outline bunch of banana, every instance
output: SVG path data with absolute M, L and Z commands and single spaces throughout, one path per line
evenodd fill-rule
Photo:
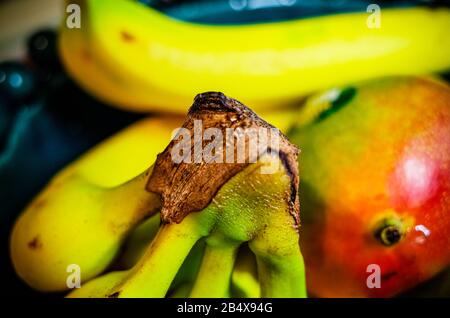
M 450 39 L 446 31 L 450 28 L 450 10 L 421 8 L 383 9 L 379 16 L 372 16 L 368 13 L 349 13 L 280 22 L 240 25 L 215 26 L 178 21 L 136 1 L 124 0 L 79 0 L 70 2 L 79 4 L 81 8 L 81 28 L 70 29 L 64 24 L 61 30 L 59 46 L 62 59 L 69 73 L 86 90 L 104 101 L 129 110 L 144 111 L 185 112 L 192 96 L 199 91 L 220 90 L 241 100 L 259 110 L 282 107 L 313 91 L 380 76 L 415 74 L 423 74 L 448 69 L 450 65 Z
M 52 180 L 43 192 L 38 195 L 19 218 L 12 233 L 11 244 L 12 259 L 17 273 L 33 288 L 43 291 L 60 291 L 66 289 L 67 265 L 76 264 L 81 267 L 81 280 L 86 281 L 104 271 L 118 255 L 121 245 L 130 230 L 152 212 L 156 211 L 159 205 L 155 196 L 145 191 L 145 174 L 129 183 L 125 182 L 148 168 L 170 138 L 173 129 L 182 124 L 180 119 L 167 117 L 146 119 L 134 125 L 98 146 L 67 167 Z
M 198 165 L 184 162 L 175 164 L 170 157 L 177 140 L 176 136 L 148 169 L 157 153 L 164 149 L 173 129 L 181 124 L 181 119 L 145 119 L 99 146 L 62 171 L 27 208 L 17 222 L 12 233 L 11 246 L 12 259 L 17 272 L 30 286 L 41 291 L 67 291 L 67 265 L 76 264 L 81 268 L 81 288 L 72 291 L 68 297 L 225 297 L 229 296 L 306 297 L 303 261 L 298 242 L 298 184 L 297 149 L 281 134 L 280 153 L 274 154 L 262 148 L 255 163 L 214 163 Z M 272 127 L 242 104 L 219 93 L 205 93 L 197 97 L 182 127 L 192 130 L 194 120 L 202 120 L 205 128 Z M 271 174 L 263 174 L 261 168 L 275 168 Z M 224 120 L 229 117 L 236 120 Z

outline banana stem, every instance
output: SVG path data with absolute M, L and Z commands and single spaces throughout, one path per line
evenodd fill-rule
M 144 172 L 127 182 L 115 187 L 105 189 L 103 197 L 105 201 L 104 207 L 104 211 L 111 215 L 116 215 L 110 218 L 119 224 L 115 228 L 121 228 L 119 225 L 122 220 L 127 220 L 128 223 L 122 228 L 134 228 L 128 225 L 135 225 L 154 213 L 160 208 L 161 204 L 159 196 L 146 190 L 146 185 L 149 176 L 152 172 L 153 166 Z M 124 202 L 126 202 L 126 206 L 124 206 Z
M 202 237 L 208 234 L 211 226 L 211 222 L 203 220 L 207 215 L 202 215 L 202 213 L 195 213 L 186 218 L 179 224 L 166 224 L 162 226 L 157 235 L 142 258 L 138 263 L 130 272 L 129 276 L 122 285 L 114 289 L 113 294 L 118 297 L 137 297 L 160 298 L 165 297 L 172 282 L 183 262 L 196 242 Z
M 302 298 L 307 297 L 304 263 L 300 248 L 297 229 L 292 226 L 292 220 L 289 220 L 290 216 L 281 209 L 274 218 L 267 220 L 271 226 L 268 227 L 249 242 L 249 246 L 256 257 L 258 272 L 258 278 L 261 288 L 261 297 L 266 298 Z
M 255 256 L 248 247 L 249 246 L 245 246 L 240 248 L 240 250 L 237 256 L 237 260 L 233 270 L 231 281 L 233 297 L 240 298 L 259 298 L 261 293 L 260 292 L 260 285 L 258 280 L 257 265 Z
M 224 245 L 207 244 L 200 269 L 190 295 L 191 298 L 224 298 L 230 296 L 230 287 L 231 277 L 236 257 L 239 244 L 233 244 L 229 243 Z
M 261 286 L 261 298 L 303 298 L 307 297 L 303 260 L 300 251 L 291 255 L 286 256 L 268 257 L 265 255 L 256 255 L 258 271 L 258 275 Z

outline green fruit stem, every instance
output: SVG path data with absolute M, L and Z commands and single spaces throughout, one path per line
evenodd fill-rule
M 295 255 L 287 257 L 273 258 L 261 257 L 257 255 L 257 259 L 259 278 L 261 286 L 261 298 L 306 298 L 307 294 L 305 286 L 304 268 L 302 262 L 301 255 Z
M 172 283 L 170 289 L 172 291 L 176 291 L 181 285 L 189 284 L 190 286 L 186 297 L 188 297 L 193 284 L 198 274 L 202 261 L 206 244 L 205 240 L 201 239 L 196 243 L 183 263 Z
M 188 255 L 192 248 L 198 240 L 209 233 L 212 224 L 209 220 L 210 215 L 207 210 L 205 213 L 194 213 L 185 218 L 180 224 L 164 224 L 161 228 L 142 258 L 131 270 L 124 282 L 112 291 L 112 295 L 119 297 L 137 297 L 160 298 L 165 297 L 171 284 L 183 262 Z
M 207 243 L 200 270 L 190 295 L 191 298 L 224 298 L 230 296 L 230 287 L 231 277 L 239 245 L 238 243 L 212 244 Z
M 298 233 L 293 229 L 283 228 L 282 222 L 279 224 L 274 224 L 265 231 L 263 231 L 255 238 L 249 242 L 249 246 L 256 257 L 258 272 L 258 277 L 261 288 L 261 297 L 266 298 L 302 298 L 307 297 L 304 262 L 298 242 Z M 275 221 L 283 221 L 279 219 Z
M 117 263 L 118 268 L 126 270 L 131 268 L 138 263 L 139 259 L 142 257 L 150 243 L 156 235 L 160 227 L 161 222 L 159 213 L 155 213 L 155 214 L 145 220 L 138 225 L 130 234 L 124 246 L 122 255 L 120 257 Z
M 158 156 L 153 170 L 143 174 L 143 179 L 150 175 L 145 188 L 139 181 L 135 190 L 139 193 L 146 190 L 153 193 L 162 200 L 161 218 L 165 222 L 141 259 L 124 277 L 107 289 L 109 297 L 165 297 L 173 281 L 196 242 L 205 236 L 207 245 L 202 263 L 191 293 L 191 297 L 226 297 L 230 295 L 231 279 L 238 247 L 247 241 L 257 260 L 262 297 L 306 297 L 303 261 L 298 242 L 299 211 L 298 196 L 298 149 L 281 133 L 277 152 L 269 151 L 268 145 L 258 150 L 260 155 L 256 163 L 224 165 L 220 163 L 193 165 L 189 162 L 175 163 L 172 150 L 178 145 L 175 140 Z M 203 120 L 207 127 L 258 128 L 267 129 L 272 127 L 241 103 L 215 91 L 197 95 L 183 127 L 195 132 L 195 120 Z M 119 202 L 127 202 L 127 191 L 134 186 L 127 185 L 124 195 Z
M 259 298 L 261 293 L 260 290 L 260 285 L 258 280 L 257 265 L 255 256 L 246 244 L 245 246 L 241 247 L 237 256 L 236 263 L 232 274 L 231 281 L 232 297 L 243 298 Z
M 103 195 L 104 201 L 105 201 L 103 210 L 107 213 L 109 218 L 118 222 L 121 220 L 127 220 L 128 224 L 125 228 L 130 229 L 135 227 L 129 224 L 135 225 L 141 222 L 142 220 L 158 211 L 161 205 L 160 199 L 156 194 L 147 192 L 144 187 L 153 168 L 152 167 L 129 181 L 118 186 L 106 189 Z

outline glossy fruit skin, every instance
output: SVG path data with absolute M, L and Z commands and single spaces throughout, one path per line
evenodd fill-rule
M 354 96 L 347 97 L 335 111 L 327 111 L 291 131 L 290 138 L 301 148 L 300 169 L 301 180 L 300 193 L 302 220 L 301 244 L 307 268 L 308 287 L 311 294 L 323 297 L 382 297 L 395 295 L 427 280 L 449 265 L 450 258 L 450 89 L 447 84 L 421 78 L 391 78 L 367 83 L 354 87 Z M 366 272 L 369 264 L 379 265 L 381 270 L 381 288 L 367 288 L 367 280 L 372 271 Z M 390 235 L 400 240 L 388 246 L 381 236 L 383 224 L 389 224 L 399 230 L 400 236 Z M 318 105 L 313 101 L 303 111 L 303 115 Z

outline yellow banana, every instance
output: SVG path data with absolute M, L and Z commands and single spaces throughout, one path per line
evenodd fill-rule
M 156 118 L 142 121 L 106 141 L 59 173 L 25 210 L 14 226 L 11 239 L 11 255 L 17 273 L 33 288 L 44 291 L 60 291 L 66 289 L 67 267 L 72 264 L 80 265 L 82 281 L 86 281 L 102 272 L 115 258 L 123 241 L 130 230 L 160 205 L 158 197 L 145 191 L 146 173 L 142 174 L 131 181 L 125 182 L 149 166 L 170 138 L 172 130 L 180 124 L 176 118 Z
M 81 4 L 82 26 L 79 30 L 62 26 L 59 45 L 62 59 L 69 73 L 88 91 L 105 101 L 122 108 L 139 111 L 185 112 L 192 96 L 200 91 L 220 90 L 252 105 L 255 111 L 277 108 L 313 91 L 380 76 L 407 74 L 420 74 L 448 69 L 450 65 L 450 39 L 446 31 L 450 29 L 450 10 L 421 8 L 387 9 L 381 11 L 381 28 L 374 28 L 368 23 L 369 13 L 349 13 L 289 21 L 240 26 L 217 26 L 196 24 L 174 20 L 142 4 L 127 0 L 80 0 L 71 2 Z
M 76 176 L 62 180 L 56 180 L 51 183 L 46 190 L 36 197 L 15 224 L 11 239 L 11 255 L 17 273 L 32 287 L 44 291 L 58 291 L 66 289 L 67 270 L 70 265 L 74 264 L 80 267 L 82 280 L 87 280 L 100 273 L 112 262 L 120 248 L 121 243 L 131 229 L 144 218 L 158 209 L 160 204 L 158 197 L 148 193 L 144 189 L 148 174 L 144 173 L 131 181 L 115 188 L 104 188 L 95 186 Z

